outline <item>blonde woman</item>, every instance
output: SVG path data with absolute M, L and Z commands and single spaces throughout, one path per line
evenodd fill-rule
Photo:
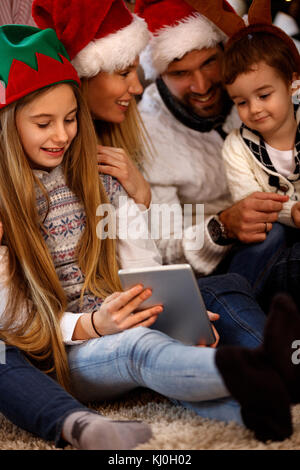
M 137 203 L 149 208 L 151 197 L 150 185 L 139 171 L 145 158 L 149 157 L 150 149 L 137 109 L 135 97 L 141 94 L 143 90 L 137 75 L 140 53 L 148 42 L 149 34 L 146 23 L 128 10 L 123 0 L 112 1 L 108 0 L 95 1 L 89 0 L 84 3 L 84 15 L 80 9 L 78 1 L 74 0 L 69 2 L 37 0 L 33 2 L 33 17 L 39 28 L 54 28 L 58 37 L 63 43 L 82 82 L 83 93 L 87 101 L 94 122 L 98 140 L 98 153 L 99 171 L 117 178 L 129 196 Z

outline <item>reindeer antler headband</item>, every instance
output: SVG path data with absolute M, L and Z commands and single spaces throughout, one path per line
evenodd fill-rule
M 222 0 L 184 0 L 200 13 L 206 17 L 222 30 L 230 38 L 246 28 L 244 21 L 238 14 L 229 9 L 225 2 Z M 272 25 L 272 20 L 269 0 L 253 0 L 253 1 L 248 13 L 248 17 L 249 25 Z
M 228 5 L 222 0 L 184 0 L 191 6 L 201 14 L 207 18 L 230 38 L 226 45 L 227 47 L 234 42 L 246 35 L 255 32 L 267 32 L 280 38 L 287 43 L 298 67 L 300 72 L 300 58 L 299 53 L 292 39 L 282 30 L 272 24 L 271 7 L 270 0 L 253 0 L 250 8 L 248 12 L 248 20 L 249 26 L 246 26 L 242 18 L 236 13 L 229 10 Z

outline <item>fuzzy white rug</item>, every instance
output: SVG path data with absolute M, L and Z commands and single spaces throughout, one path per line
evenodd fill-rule
M 227 424 L 203 419 L 188 410 L 175 406 L 159 395 L 148 391 L 140 390 L 128 395 L 125 399 L 109 403 L 104 403 L 93 407 L 105 415 L 115 419 L 140 419 L 151 424 L 154 436 L 148 443 L 139 446 L 136 450 L 275 450 L 300 450 L 300 405 L 293 407 L 294 435 L 282 442 L 272 442 L 264 444 L 256 440 L 251 432 L 233 423 Z M 18 428 L 0 415 L 0 450 L 57 450 L 52 444 L 36 437 Z M 65 450 L 73 450 L 70 446 Z

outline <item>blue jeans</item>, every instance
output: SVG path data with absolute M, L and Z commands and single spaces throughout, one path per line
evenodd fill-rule
M 300 310 L 300 241 L 282 252 L 273 266 L 260 299 L 259 298 L 261 304 L 266 311 L 269 309 L 273 296 L 279 292 L 284 292 L 289 294 L 293 299 Z M 300 240 L 300 230 L 298 230 L 298 236 Z
M 149 388 L 192 409 L 202 416 L 227 421 L 233 420 L 241 424 L 240 407 L 232 400 L 215 365 L 215 350 L 211 348 L 202 348 L 184 345 L 160 332 L 147 328 L 139 327 L 113 335 L 90 340 L 67 348 L 72 384 L 75 395 L 83 402 L 112 399 L 139 387 Z M 255 347 L 261 343 L 265 317 L 253 298 L 248 283 L 239 275 L 228 275 L 199 280 L 199 284 L 205 301 L 208 308 L 221 315 L 221 320 L 217 328 L 221 337 L 223 328 L 227 343 Z
M 247 245 L 243 244 L 238 244 L 233 250 L 231 254 L 229 267 L 227 270 L 228 273 L 236 273 L 241 275 L 247 279 L 253 288 L 256 296 L 260 295 L 264 287 L 266 281 L 271 271 L 272 267 L 281 253 L 287 245 L 289 235 L 292 229 L 279 223 L 274 223 L 272 229 L 268 234 L 266 240 L 263 242 Z
M 259 307 L 254 297 L 253 290 L 249 284 L 244 278 L 237 274 L 228 274 L 198 279 L 198 284 L 207 310 L 217 313 L 221 316 L 214 324 L 220 336 L 220 340 L 219 345 L 235 345 L 253 348 L 257 347 L 262 341 L 262 336 L 266 318 L 265 314 Z
M 18 349 L 7 345 L 4 364 L 0 363 L 0 412 L 16 425 L 27 431 L 32 433 L 44 439 L 55 442 L 57 446 L 63 445 L 61 434 L 62 425 L 65 418 L 71 413 L 75 411 L 85 410 L 88 409 L 77 401 L 52 379 L 29 363 Z

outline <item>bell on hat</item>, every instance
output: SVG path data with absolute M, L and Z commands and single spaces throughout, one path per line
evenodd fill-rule
M 68 55 L 63 45 L 58 39 L 55 33 L 52 29 L 41 30 L 34 27 L 22 25 L 5 25 L 0 27 L 0 74 L 1 92 L 0 109 L 1 109 L 27 95 L 33 92 L 56 83 L 65 82 L 73 82 L 80 86 L 80 81 L 75 69 L 70 62 Z
M 141 55 L 141 62 L 146 78 L 152 80 L 156 78 L 167 69 L 168 65 L 175 59 L 180 59 L 187 53 L 196 49 L 211 48 L 226 40 L 226 35 L 216 26 L 204 16 L 199 13 L 187 2 L 183 0 L 136 0 L 135 13 L 146 20 L 149 29 L 151 33 L 151 38 L 149 44 Z
M 111 72 L 124 69 L 133 63 L 135 59 L 146 45 L 149 39 L 149 32 L 145 21 L 130 12 L 127 8 L 123 0 L 76 0 L 34 0 L 32 10 L 33 19 L 40 28 L 53 28 L 56 32 L 58 37 L 64 45 L 80 77 L 92 77 L 97 75 L 100 71 Z

